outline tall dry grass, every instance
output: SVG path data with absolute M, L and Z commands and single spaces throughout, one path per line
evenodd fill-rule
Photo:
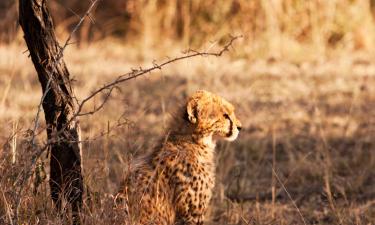
M 227 34 L 244 34 L 244 39 L 236 44 L 229 55 L 218 58 L 198 58 L 174 64 L 162 70 L 123 84 L 115 91 L 103 110 L 93 115 L 80 118 L 83 138 L 83 166 L 86 186 L 91 190 L 86 197 L 82 216 L 85 224 L 116 224 L 126 221 L 122 212 L 113 210 L 113 200 L 111 194 L 115 193 L 131 158 L 152 148 L 167 125 L 172 111 L 191 93 L 198 89 L 205 89 L 220 94 L 235 104 L 245 129 L 235 143 L 219 143 L 217 151 L 217 183 L 208 218 L 208 224 L 304 224 L 375 224 L 375 120 L 375 64 L 372 60 L 374 37 L 371 1 L 359 0 L 319 1 L 287 0 L 283 1 L 243 0 L 140 1 L 130 0 L 108 4 L 112 1 L 102 1 L 93 16 L 95 24 L 86 23 L 75 38 L 80 44 L 68 46 L 64 56 L 72 75 L 75 93 L 78 99 L 83 99 L 93 90 L 134 68 L 149 66 L 154 61 L 177 55 L 187 48 L 215 49 L 224 41 Z M 48 154 L 43 155 L 32 178 L 27 180 L 20 195 L 20 174 L 28 170 L 35 150 L 29 146 L 30 132 L 42 92 L 19 31 L 10 43 L 0 45 L 0 142 L 0 224 L 10 224 L 18 197 L 20 197 L 20 224 L 69 224 L 68 220 L 57 216 L 49 196 L 48 177 Z M 79 12 L 78 4 L 90 4 L 90 1 L 51 1 L 59 38 L 63 41 L 77 17 L 66 11 L 62 13 L 64 5 Z M 37 145 L 42 145 L 46 140 L 43 121 L 37 131 Z M 103 98 L 99 95 L 88 104 L 87 110 L 97 107 Z
M 244 130 L 235 143 L 219 143 L 217 151 L 217 182 L 208 220 L 208 224 L 303 224 L 302 219 L 308 224 L 370 224 L 375 222 L 375 197 L 373 189 L 375 176 L 374 133 L 375 100 L 374 83 L 375 65 L 369 61 L 340 59 L 318 63 L 310 62 L 295 64 L 277 60 L 258 60 L 251 63 L 246 59 L 218 58 L 199 58 L 176 64 L 157 72 L 122 85 L 113 95 L 103 110 L 93 115 L 80 118 L 83 137 L 83 163 L 86 186 L 90 188 L 90 195 L 86 198 L 83 212 L 84 224 L 118 224 L 125 220 L 122 212 L 114 211 L 111 194 L 115 192 L 131 159 L 135 156 L 152 148 L 167 125 L 171 113 L 193 90 L 204 89 L 220 94 L 236 105 Z M 22 54 L 23 47 L 10 46 L 1 48 L 0 54 L 15 64 L 0 63 L 2 72 L 17 74 L 18 79 L 12 81 L 0 117 L 1 125 L 1 192 L 0 205 L 2 223 L 7 223 L 14 213 L 14 206 L 20 185 L 19 181 L 21 172 L 28 169 L 34 151 L 28 147 L 29 136 L 28 129 L 32 126 L 41 92 L 33 67 L 27 56 Z M 92 45 L 88 49 L 72 47 L 67 50 L 65 57 L 74 78 L 75 93 L 80 100 L 101 84 L 128 70 L 136 64 L 143 65 L 135 58 L 133 62 L 123 60 L 128 54 L 127 47 L 118 47 L 116 51 L 108 42 Z M 28 180 L 21 195 L 20 222 L 31 224 L 63 224 L 68 223 L 56 215 L 48 195 L 48 156 L 44 154 L 32 179 Z M 38 130 L 37 143 L 46 142 L 43 122 Z M 101 103 L 99 96 L 88 105 L 87 111 Z M 10 76 L 4 76 L 1 81 L 2 88 L 10 84 Z M 11 164 L 15 154 L 16 162 Z
M 246 44 L 245 53 L 255 55 L 280 57 L 289 56 L 299 58 L 310 54 L 315 55 L 325 54 L 329 49 L 364 50 L 374 49 L 374 23 L 372 15 L 371 1 L 363 0 L 320 1 L 286 0 L 274 0 L 270 1 L 258 0 L 253 1 L 241 0 L 216 0 L 202 1 L 198 0 L 186 1 L 169 1 L 156 0 L 152 1 L 130 1 L 127 8 L 131 16 L 130 27 L 133 32 L 129 34 L 143 37 L 144 44 L 160 45 L 159 38 L 180 39 L 184 45 L 195 46 L 215 40 L 220 40 L 228 34 L 240 33 L 244 35 Z

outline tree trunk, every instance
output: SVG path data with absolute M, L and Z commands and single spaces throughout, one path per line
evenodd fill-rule
M 40 83 L 42 87 L 44 98 L 42 103 L 47 127 L 47 136 L 50 144 L 49 149 L 51 154 L 50 165 L 50 178 L 49 182 L 51 191 L 51 196 L 58 210 L 62 210 L 62 202 L 64 198 L 71 206 L 73 214 L 73 221 L 79 222 L 78 218 L 78 214 L 82 204 L 83 182 L 81 171 L 81 163 L 78 122 L 73 116 L 75 110 L 68 70 L 62 58 L 61 48 L 56 39 L 52 19 L 46 5 L 46 0 L 19 0 L 19 21 L 24 32 L 24 38 L 27 44 L 31 58 L 37 72 Z

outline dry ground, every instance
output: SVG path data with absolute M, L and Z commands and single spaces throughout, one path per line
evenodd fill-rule
M 133 155 L 150 149 L 160 137 L 172 111 L 191 93 L 198 89 L 205 89 L 220 94 L 235 104 L 244 128 L 237 141 L 230 143 L 219 143 L 217 151 L 217 183 L 208 224 L 375 224 L 375 64 L 368 60 L 369 56 L 348 55 L 344 57 L 307 62 L 289 63 L 279 59 L 253 60 L 225 56 L 220 58 L 196 58 L 171 65 L 162 70 L 123 84 L 115 92 L 103 110 L 94 115 L 81 118 L 83 140 L 83 164 L 86 182 L 91 191 L 90 200 L 85 203 L 85 224 L 110 224 L 120 220 L 122 216 L 111 210 L 111 197 L 122 177 L 122 173 Z M 32 128 L 41 93 L 34 69 L 24 51 L 26 47 L 14 45 L 0 46 L 0 156 L 0 223 L 7 224 L 14 211 L 15 200 L 19 186 L 19 174 L 31 161 L 32 149 L 27 148 L 28 129 Z M 161 59 L 155 55 L 147 56 L 134 54 L 130 48 L 110 45 L 105 41 L 82 49 L 68 48 L 65 58 L 74 80 L 75 93 L 80 100 L 96 88 L 135 67 L 150 65 L 153 59 Z M 22 193 L 20 217 L 23 224 L 65 224 L 55 216 L 48 195 L 48 182 L 37 179 L 44 178 L 42 166 L 48 171 L 48 156 L 43 156 L 38 168 L 40 174 L 26 183 Z M 42 115 L 38 143 L 42 144 L 45 140 Z M 89 110 L 100 104 L 102 98 L 98 97 L 85 109 Z M 16 164 L 11 164 L 12 150 L 16 152 Z M 167 54 L 178 55 L 177 51 Z

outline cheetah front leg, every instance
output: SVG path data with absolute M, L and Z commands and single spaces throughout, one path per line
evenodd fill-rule
M 175 201 L 176 211 L 176 220 L 178 225 L 202 225 L 204 220 L 204 215 L 210 198 L 210 194 L 202 192 L 200 187 L 190 183 L 185 186 L 185 189 L 182 185 L 177 189 Z

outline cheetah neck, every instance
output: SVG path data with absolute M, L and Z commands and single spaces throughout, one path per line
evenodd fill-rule
M 190 122 L 186 120 L 185 116 L 185 112 L 181 109 L 179 111 L 172 115 L 167 131 L 168 140 L 176 140 L 193 141 L 194 132 L 195 128 L 194 127 Z
M 195 132 L 195 128 L 191 126 L 186 124 L 182 126 L 173 126 L 175 127 L 169 129 L 167 133 L 167 138 L 169 141 L 176 142 L 174 141 L 182 142 L 186 142 L 193 143 L 197 144 L 201 146 L 204 146 L 212 151 L 215 149 L 216 145 L 216 140 L 213 139 L 213 135 L 211 133 L 207 134 L 202 134 Z
M 204 145 L 206 146 L 210 149 L 214 150 L 216 146 L 216 142 L 214 141 L 212 136 L 214 135 L 211 134 L 206 136 L 205 136 L 201 138 L 200 142 Z
M 166 133 L 167 137 L 167 141 L 175 142 L 182 143 L 180 142 L 190 143 L 194 143 L 204 148 L 202 151 L 213 155 L 214 150 L 216 146 L 216 141 L 211 133 L 206 134 L 202 134 L 199 132 L 197 132 L 195 125 L 191 124 L 186 118 L 186 113 L 183 107 L 181 110 L 174 114 L 172 118 Z

